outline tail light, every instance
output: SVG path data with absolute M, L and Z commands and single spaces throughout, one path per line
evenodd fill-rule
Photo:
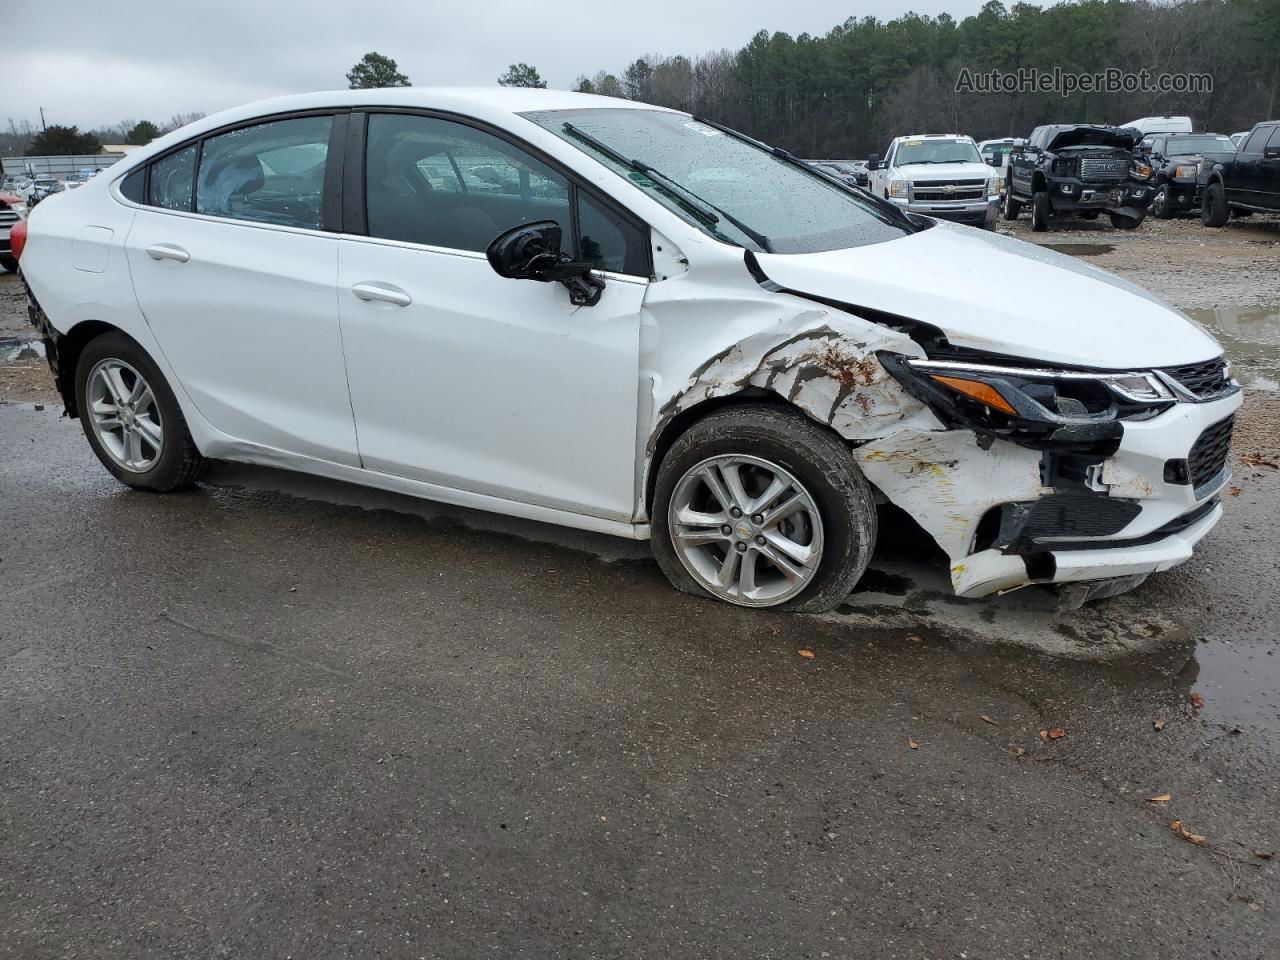
M 15 260 L 20 259 L 27 239 L 28 223 L 26 220 L 19 220 L 11 227 L 10 236 L 11 251 Z

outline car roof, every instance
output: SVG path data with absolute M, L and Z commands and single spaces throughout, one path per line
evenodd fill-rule
M 457 113 L 484 121 L 502 123 L 526 112 L 584 109 L 626 109 L 682 113 L 668 108 L 624 99 L 541 88 L 479 86 L 475 87 L 400 87 L 323 91 L 289 95 L 244 104 L 205 117 L 154 140 L 113 165 L 120 172 L 125 172 L 172 147 L 218 128 L 276 115 L 332 108 L 384 107 L 429 109 Z
M 949 134 L 917 134 L 900 136 L 895 139 L 899 141 L 908 140 L 954 139 L 973 140 L 968 135 L 956 134 L 953 133 Z

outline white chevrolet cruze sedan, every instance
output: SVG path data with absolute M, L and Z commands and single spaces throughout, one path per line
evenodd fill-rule
M 846 596 L 866 567 L 876 542 L 878 503 L 904 509 L 947 553 L 955 592 L 974 597 L 1029 583 L 1086 583 L 1110 593 L 1184 560 L 1220 517 L 1233 415 L 1242 399 L 1217 342 L 1182 315 L 1136 286 L 1043 248 L 916 215 L 844 186 L 785 153 L 688 114 L 620 100 L 543 90 L 404 89 L 298 95 L 216 114 L 151 143 L 60 201 L 39 205 L 15 248 L 64 403 L 107 470 L 129 486 L 164 491 L 195 481 L 209 459 L 269 464 L 446 502 L 653 542 L 659 564 L 678 588 L 745 606 L 826 610 Z

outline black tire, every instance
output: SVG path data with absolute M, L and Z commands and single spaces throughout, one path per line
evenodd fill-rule
M 163 375 L 144 349 L 128 336 L 118 331 L 103 334 L 90 341 L 81 352 L 75 374 L 75 394 L 82 427 L 92 449 L 109 472 L 124 484 L 138 489 L 162 492 L 184 487 L 198 480 L 207 468 L 208 462 L 197 449 L 175 397 Z M 104 448 L 93 426 L 88 401 L 88 380 L 91 372 L 100 362 L 112 359 L 122 361 L 138 371 L 151 389 L 163 428 L 161 448 L 153 466 L 144 472 L 135 472 L 120 465 Z
M 1032 203 L 1032 228 L 1034 232 L 1045 232 L 1049 229 L 1050 209 L 1048 192 L 1042 190 L 1034 192 Z
M 1014 195 L 1011 187 L 1006 189 L 1002 211 L 1003 217 L 1006 221 L 1016 221 L 1019 217 L 1023 205 L 1021 201 L 1017 200 Z
M 1143 223 L 1144 216 L 1133 217 L 1111 212 L 1108 216 L 1113 227 L 1119 229 L 1135 229 Z
M 18 260 L 14 257 L 10 255 L 0 255 L 0 265 L 7 271 L 16 273 L 18 270 Z
M 1216 228 L 1224 226 L 1227 222 L 1230 212 L 1226 201 L 1224 187 L 1220 181 L 1209 184 L 1203 193 L 1201 211 L 1201 221 L 1204 226 Z
M 876 542 L 877 516 L 871 489 L 843 441 L 794 410 L 780 405 L 752 404 L 723 408 L 698 421 L 677 439 L 660 464 L 652 511 L 652 548 L 660 567 L 675 587 L 694 596 L 714 598 L 686 569 L 672 542 L 667 510 L 678 482 L 692 467 L 711 457 L 735 454 L 763 458 L 789 471 L 807 488 L 817 505 L 823 524 L 824 549 L 816 576 L 801 594 L 767 609 L 819 612 L 832 609 L 846 598 L 869 564 Z
M 1152 216 L 1160 220 L 1171 219 L 1174 211 L 1170 208 L 1167 183 L 1159 185 L 1150 205 L 1149 210 Z

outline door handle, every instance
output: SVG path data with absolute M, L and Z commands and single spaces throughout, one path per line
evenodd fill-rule
M 384 302 L 403 307 L 412 304 L 412 297 L 404 291 L 391 285 L 372 282 L 354 284 L 351 289 L 353 293 L 358 299 L 368 302 L 373 301 Z
M 146 254 L 155 260 L 170 260 L 186 264 L 190 259 L 189 253 L 179 246 L 168 244 L 155 244 L 145 248 Z

